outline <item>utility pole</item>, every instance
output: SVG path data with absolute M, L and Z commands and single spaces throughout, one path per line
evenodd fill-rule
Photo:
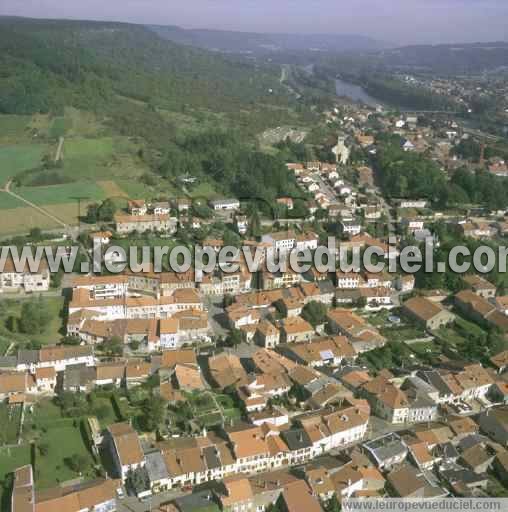
M 77 218 L 78 222 L 78 238 L 81 233 L 81 205 L 82 201 L 90 200 L 90 197 L 84 196 L 78 196 L 71 198 L 77 201 L 78 209 L 78 214 Z

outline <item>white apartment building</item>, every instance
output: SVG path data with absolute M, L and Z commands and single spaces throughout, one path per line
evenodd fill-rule
M 22 290 L 29 292 L 45 291 L 49 290 L 50 284 L 50 273 L 46 262 L 42 260 L 37 271 L 32 273 L 26 264 L 18 273 L 11 258 L 8 258 L 5 262 L 2 272 L 0 272 L 0 292 L 16 292 Z

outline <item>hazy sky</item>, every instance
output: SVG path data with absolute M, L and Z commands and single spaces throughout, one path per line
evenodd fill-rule
M 429 42 L 459 42 L 508 40 L 508 0 L 0 0 L 0 14 L 41 17 L 113 20 L 141 23 L 172 24 L 188 27 L 268 32 L 343 33 L 356 33 L 398 43 Z

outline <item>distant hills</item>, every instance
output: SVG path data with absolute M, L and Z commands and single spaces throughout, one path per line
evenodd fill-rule
M 246 32 L 200 29 L 185 29 L 175 26 L 167 26 L 153 25 L 149 27 L 162 37 L 177 43 L 225 53 L 242 53 L 259 54 L 302 51 L 320 53 L 324 52 L 373 51 L 388 48 L 388 44 L 365 36 L 351 34 L 269 34 Z
M 295 119 L 289 108 L 282 108 L 292 101 L 280 81 L 281 67 L 267 63 L 250 62 L 188 46 L 180 45 L 161 37 L 143 25 L 109 22 L 30 19 L 0 16 L 0 114 L 61 113 L 66 105 L 87 111 L 99 112 L 110 117 L 116 128 L 130 134 L 136 133 L 152 139 L 158 132 L 160 142 L 171 132 L 166 125 L 174 123 L 174 113 L 198 119 L 203 125 L 203 117 L 211 113 L 226 114 L 217 119 L 234 123 L 237 130 L 242 126 L 247 131 L 257 133 L 276 123 L 281 125 Z
M 475 73 L 492 70 L 508 66 L 508 42 L 490 42 L 488 43 L 458 44 L 426 45 L 417 45 L 385 50 L 380 52 L 376 55 L 384 65 L 397 68 L 417 69 L 439 73 L 465 73 Z
M 375 65 L 397 70 L 426 71 L 442 74 L 476 73 L 508 66 L 508 43 L 502 42 L 462 44 L 412 45 L 400 47 L 365 36 L 352 34 L 269 34 L 246 32 L 200 29 L 186 29 L 176 26 L 149 25 L 149 28 L 163 38 L 178 44 L 224 53 L 274 57 L 275 61 L 285 58 L 290 63 L 299 55 L 301 62 L 316 62 L 345 53 L 358 60 L 358 64 Z

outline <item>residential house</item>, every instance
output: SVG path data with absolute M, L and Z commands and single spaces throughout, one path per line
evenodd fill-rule
M 418 470 L 410 464 L 406 463 L 394 469 L 388 474 L 387 479 L 389 485 L 393 496 L 403 498 L 441 498 L 446 496 L 447 492 L 434 484 L 430 483 L 425 474 Z
M 16 292 L 22 290 L 28 293 L 49 290 L 50 284 L 50 274 L 48 265 L 46 260 L 41 260 L 36 270 L 32 271 L 29 267 L 26 261 L 17 263 L 19 264 L 15 266 L 12 257 L 8 257 L 5 262 L 0 272 L 0 292 Z
M 169 201 L 159 201 L 151 204 L 150 207 L 151 210 L 154 215 L 169 215 L 171 210 L 170 206 Z
M 343 336 L 335 336 L 326 339 L 318 340 L 308 343 L 300 343 L 289 345 L 283 349 L 283 353 L 296 362 L 312 367 L 331 366 L 338 366 L 344 361 L 355 361 L 357 354 L 353 347 L 347 338 Z
M 263 347 L 269 349 L 276 347 L 280 342 L 281 333 L 278 328 L 273 325 L 272 323 L 265 319 L 260 322 L 257 328 L 255 336 L 257 343 Z
M 114 512 L 116 508 L 117 491 L 122 485 L 118 480 L 101 478 L 93 481 L 76 483 L 72 485 L 53 488 L 35 492 L 35 484 L 31 465 L 27 465 L 14 470 L 14 480 L 11 501 L 11 512 L 51 512 L 59 510 L 67 512 Z
M 173 218 L 168 215 L 134 215 L 116 214 L 114 219 L 117 233 L 122 234 L 128 234 L 133 232 L 137 232 L 141 233 L 146 232 L 156 232 L 173 233 L 176 231 L 177 219 Z
M 230 386 L 242 386 L 247 384 L 248 380 L 247 374 L 241 363 L 240 358 L 232 354 L 223 353 L 209 358 L 208 363 L 209 372 L 212 380 L 219 389 L 224 389 Z
M 305 470 L 305 479 L 312 490 L 313 494 L 319 498 L 322 501 L 326 502 L 331 499 L 335 492 L 335 487 L 330 474 L 326 468 L 321 466 L 316 467 L 307 467 Z
M 270 244 L 270 250 L 274 251 L 277 253 L 286 253 L 291 251 L 296 245 L 296 240 L 297 236 L 294 231 L 285 231 L 281 232 L 278 232 L 265 235 L 262 236 L 262 242 L 265 243 Z
M 143 200 L 129 200 L 128 203 L 128 207 L 127 207 L 130 214 L 130 215 L 135 216 L 142 216 L 146 215 L 148 211 L 148 207 L 145 201 Z
M 323 510 L 318 500 L 314 495 L 310 487 L 305 481 L 300 480 L 285 486 L 284 490 L 281 497 L 284 511 L 287 512 L 300 512 L 304 510 L 307 512 L 322 512 Z
M 496 355 L 491 357 L 490 361 L 499 373 L 504 373 L 508 367 L 508 350 L 501 352 Z
M 73 278 L 72 286 L 73 290 L 87 290 L 93 300 L 114 299 L 122 298 L 126 296 L 129 288 L 129 280 L 127 275 L 118 275 L 102 276 L 90 275 L 88 276 L 78 276 Z
M 365 436 L 369 420 L 370 413 L 370 409 L 365 401 L 350 401 L 344 400 L 343 405 L 330 411 L 324 410 L 314 413 L 310 413 L 302 417 L 299 417 L 297 421 L 298 425 L 305 430 L 312 443 L 312 447 L 313 456 L 317 456 L 336 448 L 343 447 L 359 441 Z
M 352 311 L 338 308 L 329 311 L 327 316 L 331 330 L 334 333 L 345 335 L 350 340 L 355 351 L 359 353 L 381 347 L 386 343 L 386 339 L 379 333 L 379 331 L 369 324 L 362 318 Z
M 493 226 L 487 222 L 473 221 L 461 223 L 458 227 L 460 231 L 463 236 L 472 238 L 477 239 L 489 239 L 497 234 L 497 229 Z
M 284 207 L 289 211 L 293 210 L 294 206 L 294 202 L 292 198 L 288 197 L 280 197 L 282 198 L 277 198 L 276 203 Z
M 290 317 L 282 320 L 281 323 L 281 341 L 284 343 L 294 343 L 310 341 L 315 332 L 313 327 L 301 317 Z
M 426 329 L 429 330 L 434 330 L 447 325 L 454 321 L 455 317 L 453 314 L 440 305 L 429 300 L 423 297 L 415 297 L 406 301 L 403 306 L 403 311 L 411 318 Z
M 134 359 L 127 361 L 125 368 L 125 384 L 127 388 L 138 386 L 147 381 L 152 372 L 152 368 L 151 363 L 141 360 Z
M 495 327 L 504 333 L 508 333 L 508 317 L 501 312 L 491 303 L 471 290 L 463 290 L 455 295 L 455 302 L 459 310 L 475 321 L 484 324 Z
M 254 506 L 254 494 L 249 480 L 245 478 L 232 477 L 224 480 L 222 484 L 223 488 L 218 492 L 218 496 L 221 510 L 225 512 L 248 512 L 255 509 Z
M 508 408 L 507 404 L 502 406 L 488 409 L 480 414 L 479 419 L 479 423 L 481 430 L 493 440 L 506 448 L 508 445 Z
M 395 433 L 390 433 L 367 442 L 362 445 L 374 462 L 378 468 L 385 470 L 399 465 L 405 460 L 408 454 L 408 447 L 401 437 Z
M 496 286 L 491 283 L 485 279 L 475 274 L 469 274 L 465 276 L 464 275 L 463 280 L 467 287 L 471 289 L 475 293 L 479 296 L 488 299 L 496 297 Z
M 110 231 L 100 231 L 98 232 L 93 232 L 89 234 L 89 236 L 93 243 L 97 242 L 103 245 L 108 245 L 110 242 L 113 235 Z
M 108 426 L 106 439 L 113 458 L 113 462 L 118 475 L 125 483 L 129 471 L 144 467 L 146 463 L 138 435 L 132 427 L 127 423 L 119 423 Z
M 212 209 L 216 211 L 227 211 L 236 210 L 240 209 L 240 201 L 236 199 L 217 199 L 219 200 L 214 200 L 210 202 Z
M 359 273 L 352 272 L 350 273 L 336 272 L 336 284 L 337 288 L 342 289 L 355 289 L 359 288 L 361 283 L 363 280 Z
M 174 369 L 174 378 L 179 390 L 190 392 L 206 390 L 206 386 L 202 376 L 200 368 L 192 365 L 183 365 L 177 364 Z

